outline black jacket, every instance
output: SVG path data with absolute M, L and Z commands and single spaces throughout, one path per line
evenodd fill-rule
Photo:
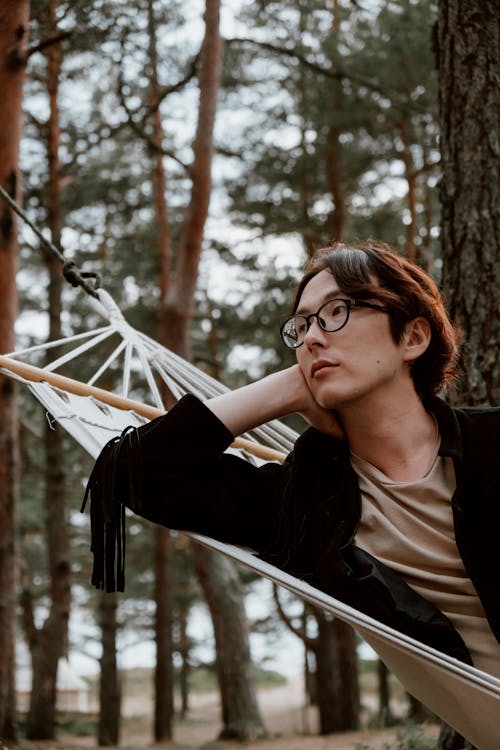
M 382 622 L 448 654 L 469 662 L 471 658 L 459 634 L 440 611 L 409 587 L 397 573 L 352 543 L 362 512 L 357 478 L 350 464 L 348 444 L 311 428 L 298 438 L 293 451 L 283 465 L 270 463 L 257 467 L 235 455 L 224 453 L 234 436 L 195 396 L 185 396 L 167 415 L 109 442 L 97 461 L 86 492 L 91 495 L 92 547 L 94 554 L 93 584 L 111 590 L 115 588 L 114 567 L 118 569 L 118 587 L 123 589 L 123 504 L 151 521 L 173 528 L 198 532 L 229 543 L 254 548 L 261 557 Z M 452 409 L 443 401 L 434 397 L 425 406 L 436 415 L 441 435 L 440 454 L 453 457 L 458 486 L 452 500 L 457 545 L 465 566 L 481 600 L 492 631 L 500 643 L 500 596 L 497 576 L 500 572 L 500 483 L 495 466 L 500 454 L 500 409 Z

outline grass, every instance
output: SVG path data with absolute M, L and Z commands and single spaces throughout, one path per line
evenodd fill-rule
M 384 750 L 437 750 L 437 737 L 426 733 L 426 726 L 412 722 L 408 722 L 397 732 L 395 741 L 384 745 Z M 355 750 L 371 750 L 369 745 L 357 743 Z

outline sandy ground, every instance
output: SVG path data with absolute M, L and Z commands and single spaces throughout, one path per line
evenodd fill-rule
M 262 688 L 257 694 L 262 717 L 270 737 L 245 744 L 246 750 L 384 750 L 395 742 L 398 730 L 385 730 L 377 731 L 368 729 L 327 736 L 317 736 L 318 724 L 317 710 L 312 707 L 304 708 L 304 689 L 302 680 L 297 679 L 283 686 Z M 210 728 L 209 736 L 212 743 L 221 728 L 218 695 L 213 694 L 199 695 L 193 703 L 193 716 L 196 716 L 196 726 L 191 722 L 180 723 L 176 728 L 175 739 L 180 745 L 188 747 L 200 745 L 207 742 L 206 729 Z M 225 750 L 241 750 L 242 744 L 231 742 L 215 742 L 215 746 Z M 437 734 L 437 728 L 429 728 L 431 732 Z M 376 705 L 365 706 L 373 711 Z M 200 736 L 203 732 L 205 739 Z
M 396 731 L 373 732 L 368 729 L 324 737 L 317 735 L 318 722 L 316 708 L 304 708 L 304 692 L 300 679 L 283 686 L 261 689 L 258 694 L 258 701 L 264 723 L 269 734 L 269 738 L 246 743 L 244 747 L 249 750 L 355 750 L 364 745 L 371 750 L 385 750 L 385 745 L 395 739 Z M 175 735 L 176 742 L 183 747 L 201 746 L 209 740 L 210 745 L 226 750 L 235 750 L 242 747 L 240 743 L 214 741 L 221 727 L 218 695 L 213 694 L 199 695 L 193 703 L 193 718 L 177 725 Z
M 190 710 L 187 719 L 175 721 L 174 742 L 151 745 L 151 733 L 152 719 L 145 709 L 150 707 L 151 703 L 146 696 L 125 699 L 123 705 L 123 725 L 120 746 L 122 750 L 135 750 L 160 747 L 175 750 L 192 750 L 202 748 L 206 750 L 247 750 L 396 750 L 395 744 L 398 730 L 378 730 L 364 729 L 357 731 L 325 736 L 316 736 L 317 726 L 316 708 L 304 708 L 304 694 L 302 681 L 298 678 L 282 686 L 261 688 L 258 693 L 258 702 L 269 737 L 242 744 L 231 741 L 217 740 L 221 725 L 218 693 L 193 693 L 190 697 Z M 95 747 L 95 737 L 77 737 L 60 734 L 55 742 L 21 742 L 19 750 L 78 750 Z M 429 727 L 428 732 L 437 736 L 437 727 Z

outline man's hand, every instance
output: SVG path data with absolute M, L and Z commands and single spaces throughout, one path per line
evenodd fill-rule
M 288 414 L 299 413 L 313 426 L 321 431 L 343 439 L 344 433 L 334 410 L 324 409 L 316 402 L 304 378 L 300 368 L 297 364 L 267 376 L 260 380 L 208 400 L 205 405 L 227 426 L 235 437 L 274 418 L 278 419 Z

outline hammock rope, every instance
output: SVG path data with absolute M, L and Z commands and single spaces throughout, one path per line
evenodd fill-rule
M 0 195 L 14 212 L 26 223 L 39 239 L 48 252 L 61 263 L 63 276 L 68 283 L 75 288 L 79 286 L 83 288 L 86 293 L 93 297 L 97 297 L 97 289 L 101 286 L 102 280 L 100 274 L 96 272 L 84 272 L 80 270 L 75 262 L 71 260 L 67 261 L 62 253 L 40 230 L 29 218 L 26 213 L 13 199 L 5 189 L 0 185 Z M 92 287 L 88 282 L 91 278 L 95 281 Z

